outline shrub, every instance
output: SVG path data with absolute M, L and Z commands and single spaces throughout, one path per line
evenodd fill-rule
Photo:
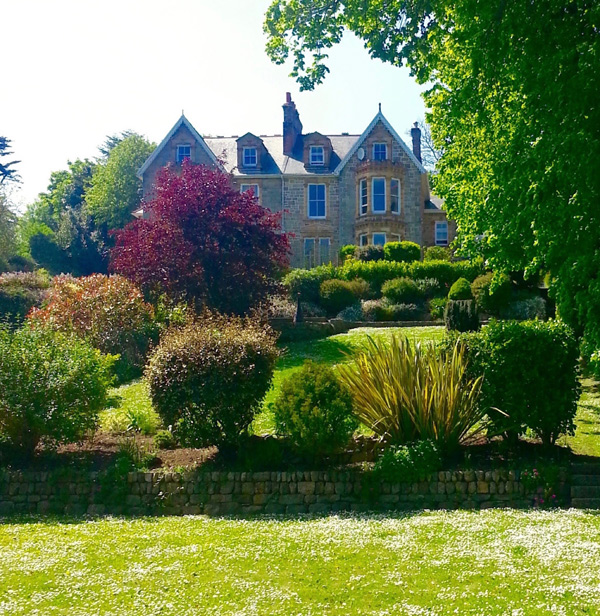
M 401 262 L 385 261 L 378 261 L 366 262 L 355 260 L 348 261 L 340 268 L 338 268 L 338 277 L 345 280 L 352 280 L 358 278 L 366 280 L 369 284 L 373 293 L 377 295 L 380 293 L 382 285 L 387 281 L 396 278 L 407 276 L 410 268 L 410 264 Z
M 554 443 L 560 434 L 571 434 L 574 429 L 574 418 L 580 391 L 578 376 L 578 346 L 572 331 L 564 324 L 553 321 L 534 321 L 522 322 L 493 320 L 479 333 L 459 337 L 468 350 L 470 375 L 484 375 L 482 394 L 482 407 L 499 409 L 506 415 L 495 412 L 490 414 L 491 430 L 513 440 L 528 427 L 548 445 Z
M 283 282 L 292 301 L 296 301 L 299 293 L 301 301 L 317 303 L 320 298 L 320 287 L 323 281 L 339 277 L 335 275 L 337 269 L 330 265 L 325 265 L 310 269 L 296 269 L 292 270 L 284 277 Z
M 384 258 L 389 261 L 408 262 L 418 261 L 421 256 L 421 249 L 419 245 L 415 243 L 407 241 L 403 241 L 399 242 L 389 242 L 384 245 Z
M 0 321 L 5 320 L 15 324 L 20 324 L 33 307 L 40 306 L 46 296 L 50 283 L 50 278 L 45 270 L 39 270 L 35 272 L 23 272 L 7 273 L 0 275 Z
M 368 245 L 366 246 L 358 247 L 355 252 L 355 258 L 361 261 L 367 262 L 374 261 L 384 260 L 385 256 L 384 247 L 379 245 Z
M 11 332 L 5 327 L 0 326 L 0 429 L 0 440 L 6 441 L 10 447 L 25 455 L 31 455 L 40 443 L 51 445 L 80 440 L 86 432 L 95 428 L 99 411 L 105 404 L 111 380 L 111 368 L 115 358 L 103 355 L 83 340 L 46 329 L 27 327 Z
M 353 304 L 357 299 L 351 282 L 335 279 L 324 281 L 321 285 L 320 292 L 321 304 L 325 309 L 329 315 L 335 315 L 345 308 Z
M 297 304 L 286 297 L 275 295 L 268 298 L 265 306 L 264 307 L 265 316 L 269 318 L 292 318 L 295 316 Z
M 76 278 L 66 275 L 54 278 L 45 307 L 33 310 L 30 316 L 31 322 L 65 333 L 73 333 L 88 340 L 92 345 L 105 353 L 121 355 L 115 367 L 119 380 L 126 380 L 140 375 L 146 360 L 146 354 L 153 339 L 157 334 L 153 319 L 153 309 L 144 299 L 138 288 L 128 280 L 118 275 L 106 276 L 99 273 L 88 277 Z
M 437 279 L 429 278 L 421 279 L 416 281 L 417 286 L 422 292 L 424 297 L 428 299 L 433 298 L 446 298 L 448 293 L 448 287 Z
M 385 320 L 391 320 L 391 318 L 387 319 L 381 317 L 387 314 L 386 310 L 387 306 L 383 300 L 367 300 L 361 302 L 361 304 L 363 319 L 371 322 Z
M 252 319 L 228 318 L 212 313 L 205 313 L 198 321 L 190 323 L 183 328 L 167 332 L 151 357 L 145 372 L 149 383 L 152 402 L 165 426 L 172 426 L 173 434 L 185 446 L 207 446 L 212 444 L 227 447 L 236 445 L 240 437 L 253 420 L 270 385 L 278 352 L 275 345 L 275 336 L 269 328 Z
M 347 307 L 339 313 L 338 312 L 337 318 L 347 321 L 363 321 L 364 317 L 361 303 L 360 302 Z
M 474 331 L 478 330 L 480 326 L 479 318 L 474 300 L 448 300 L 444 312 L 444 320 L 447 331 L 453 330 L 461 332 Z
M 448 300 L 468 300 L 473 299 L 473 295 L 471 291 L 471 286 L 468 280 L 464 278 L 459 278 L 452 286 L 448 294 Z
M 498 315 L 508 305 L 511 296 L 512 284 L 510 279 L 506 274 L 495 275 L 490 272 L 475 279 L 472 285 L 472 292 L 478 307 L 481 311 L 490 314 Z
M 394 304 L 384 305 L 384 314 L 388 315 L 391 317 L 389 318 L 379 320 L 402 321 L 414 321 L 419 319 L 423 313 L 422 308 L 415 304 L 407 304 L 403 303 L 401 304 Z
M 381 481 L 393 483 L 402 482 L 410 483 L 428 479 L 430 475 L 440 469 L 442 463 L 440 454 L 434 442 L 427 440 L 420 440 L 406 445 L 392 445 L 386 448 L 376 461 L 373 470 L 375 477 Z
M 339 262 L 342 264 L 348 259 L 354 258 L 355 252 L 358 246 L 354 245 L 345 245 L 340 248 L 339 253 Z
M 324 309 L 320 306 L 314 303 L 310 302 L 301 302 L 301 308 L 302 312 L 305 317 L 314 318 L 321 318 L 326 317 L 326 313 Z
M 452 252 L 450 248 L 439 246 L 431 246 L 424 249 L 423 261 L 451 261 L 452 257 Z
M 438 352 L 434 345 L 412 345 L 406 338 L 394 336 L 389 344 L 369 339 L 366 348 L 358 353 L 353 363 L 339 366 L 340 378 L 350 391 L 354 401 L 354 411 L 360 421 L 375 433 L 393 444 L 403 444 L 419 439 L 431 439 L 442 452 L 453 450 L 479 427 L 483 414 L 478 404 L 478 398 L 481 386 L 481 376 L 470 380 L 466 375 L 466 360 L 464 348 L 458 343 L 448 352 Z
M 317 458 L 333 453 L 347 443 L 358 424 L 352 414 L 352 399 L 349 393 L 339 382 L 334 370 L 327 365 L 306 361 L 300 370 L 294 373 L 282 383 L 279 395 L 272 405 L 277 432 L 290 439 L 295 448 L 305 456 Z
M 370 284 L 366 280 L 359 278 L 349 281 L 350 287 L 354 295 L 357 300 L 365 299 L 369 299 L 371 297 L 372 293 Z
M 153 440 L 155 445 L 158 449 L 167 450 L 175 449 L 177 445 L 177 441 L 171 431 L 165 430 L 159 430 L 155 435 Z
M 399 278 L 385 282 L 382 287 L 382 293 L 390 303 L 413 303 L 422 301 L 424 296 L 423 292 L 414 281 L 408 278 Z
M 432 319 L 437 320 L 443 320 L 446 306 L 448 301 L 446 297 L 440 298 L 432 298 L 428 303 L 428 309 Z
M 509 304 L 507 308 L 502 314 L 507 318 L 517 320 L 532 320 L 537 319 L 544 320 L 546 317 L 546 302 L 542 297 L 539 296 L 515 301 Z

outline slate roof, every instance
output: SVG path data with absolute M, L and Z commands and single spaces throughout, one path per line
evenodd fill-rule
M 269 136 L 259 136 L 268 152 L 267 156 L 260 171 L 240 171 L 237 167 L 237 137 L 205 137 L 204 140 L 217 158 L 224 160 L 224 167 L 228 171 L 241 176 L 272 174 L 295 175 L 314 175 L 314 172 L 306 169 L 303 162 L 303 146 L 301 138 L 291 156 L 283 154 L 283 137 L 279 135 L 271 135 Z M 331 141 L 333 150 L 331 157 L 329 170 L 325 170 L 321 173 L 333 173 L 360 137 L 360 135 L 326 135 Z
M 429 200 L 425 201 L 424 210 L 436 212 L 437 211 L 443 211 L 443 207 L 444 199 L 432 194 Z

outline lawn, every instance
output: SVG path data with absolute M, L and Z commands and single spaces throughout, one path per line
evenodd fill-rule
M 456 614 L 491 615 L 600 614 L 600 516 L 592 512 L 487 510 L 479 512 L 423 512 L 392 516 L 337 516 L 299 519 L 259 518 L 251 520 L 190 517 L 185 518 L 5 521 L 0 527 L 0 616 L 63 615 L 240 615 L 437 615 Z

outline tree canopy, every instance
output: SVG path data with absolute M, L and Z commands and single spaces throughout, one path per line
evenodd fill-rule
M 280 217 L 263 207 L 249 192 L 241 193 L 231 185 L 230 177 L 225 173 L 185 161 L 180 170 L 168 167 L 159 172 L 155 184 L 156 197 L 144 205 L 150 218 L 136 220 L 115 233 L 115 246 L 111 252 L 111 269 L 138 283 L 145 291 L 155 295 L 166 293 L 176 298 L 195 301 L 198 307 L 205 306 L 229 313 L 244 313 L 276 288 L 275 277 L 287 264 L 289 249 L 288 235 L 280 232 Z
M 141 182 L 136 175 L 138 170 L 155 148 L 155 144 L 150 143 L 143 137 L 135 133 L 123 133 L 124 138 L 114 137 L 109 137 L 100 149 L 108 153 L 105 163 L 97 166 L 92 177 L 90 188 L 86 192 L 86 200 L 89 212 L 94 218 L 97 224 L 103 224 L 110 228 L 121 228 L 131 221 L 132 213 L 138 208 L 141 201 Z
M 19 177 L 16 171 L 13 167 L 21 161 L 15 160 L 8 162 L 3 162 L 0 160 L 0 185 L 6 181 L 18 181 Z M 9 149 L 11 141 L 5 137 L 0 136 L 0 159 L 4 157 L 13 154 Z
M 327 50 L 339 41 L 347 28 L 363 39 L 371 55 L 396 65 L 407 64 L 419 82 L 430 85 L 425 97 L 433 139 L 445 152 L 437 166 L 436 191 L 445 198 L 448 215 L 458 222 L 458 247 L 466 254 L 482 253 L 495 270 L 550 271 L 561 316 L 600 346 L 600 178 L 596 163 L 600 154 L 600 103 L 599 99 L 600 5 L 596 0 L 538 0 L 528 3 L 488 0 L 275 0 L 267 11 L 265 29 L 268 34 L 267 52 L 276 63 L 283 63 L 292 53 L 293 73 L 303 89 L 312 88 L 327 76 Z

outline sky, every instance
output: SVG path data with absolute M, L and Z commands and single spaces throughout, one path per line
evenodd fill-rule
M 3 44 L 2 91 L 0 98 L 0 135 L 12 140 L 12 148 L 23 183 L 11 196 L 21 210 L 47 187 L 51 172 L 66 168 L 67 160 L 96 157 L 105 137 L 130 129 L 159 144 L 183 112 L 202 135 L 281 134 L 285 93 L 290 91 L 298 109 L 305 132 L 319 131 L 327 134 L 362 133 L 376 113 L 380 102 L 385 116 L 404 139 L 413 122 L 424 117 L 425 111 L 420 88 L 405 68 L 394 67 L 370 58 L 361 41 L 347 33 L 339 46 L 331 50 L 329 64 L 331 72 L 323 84 L 311 92 L 302 92 L 290 76 L 291 64 L 280 66 L 272 64 L 264 51 L 266 39 L 262 27 L 269 0 L 51 0 L 0 0 Z

